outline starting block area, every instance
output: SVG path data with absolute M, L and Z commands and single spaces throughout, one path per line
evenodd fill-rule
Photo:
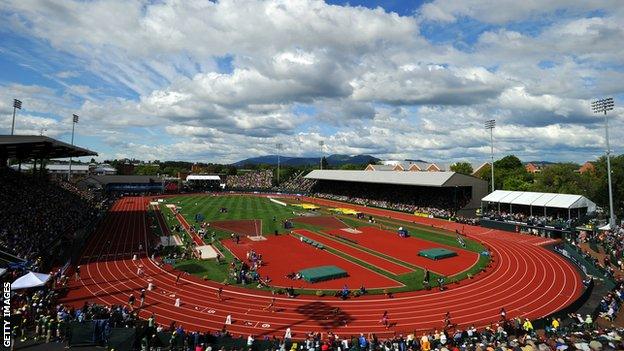
M 457 253 L 454 251 L 442 248 L 430 248 L 432 249 L 421 250 L 418 255 L 424 257 L 434 260 L 439 260 L 452 257 L 457 256 Z

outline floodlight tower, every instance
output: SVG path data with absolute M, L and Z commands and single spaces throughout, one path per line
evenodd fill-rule
M 73 114 L 72 125 L 72 131 L 71 144 L 73 147 L 74 143 L 74 136 L 75 126 L 78 122 L 79 120 L 79 116 L 75 114 Z M 71 181 L 72 163 L 72 157 L 70 157 L 69 166 L 68 177 L 68 181 Z
M 494 163 L 493 142 L 493 130 L 495 127 L 496 122 L 493 118 L 492 120 L 487 120 L 485 123 L 485 128 L 490 130 L 491 152 L 491 190 L 493 193 L 495 189 L 494 176 Z
M 323 152 L 324 141 L 320 140 L 322 141 L 319 141 L 320 153 L 321 153 L 320 162 L 320 170 L 322 170 L 322 166 Z
M 279 186 L 280 170 L 280 152 L 282 149 L 283 145 L 282 143 L 278 143 L 276 144 L 277 154 L 277 183 Z
M 609 200 L 610 218 L 609 223 L 612 230 L 616 226 L 616 221 L 613 204 L 612 183 L 611 177 L 610 154 L 611 153 L 609 139 L 609 128 L 607 112 L 614 109 L 614 102 L 613 98 L 609 97 L 609 98 L 600 99 L 592 102 L 591 106 L 594 113 L 603 113 L 605 121 L 605 130 L 606 152 L 608 183 Z
M 11 131 L 11 135 L 14 135 L 15 124 L 16 110 L 17 109 L 21 109 L 22 107 L 22 101 L 18 100 L 19 99 L 14 99 L 13 104 L 14 109 L 13 112 L 12 124 Z

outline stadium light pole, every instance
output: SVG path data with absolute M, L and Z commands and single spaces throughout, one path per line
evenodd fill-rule
M 591 103 L 592 109 L 594 113 L 603 113 L 605 121 L 605 130 L 606 152 L 607 165 L 608 181 L 609 203 L 610 213 L 610 220 L 609 222 L 611 230 L 615 227 L 616 221 L 613 204 L 612 183 L 611 176 L 610 153 L 611 153 L 609 139 L 609 128 L 607 112 L 614 109 L 614 99 L 610 97 L 594 101 Z
M 495 188 L 494 181 L 494 164 L 493 143 L 493 130 L 495 127 L 496 122 L 493 118 L 492 120 L 487 120 L 485 123 L 485 128 L 490 130 L 491 152 L 491 192 L 494 192 Z
M 74 143 L 74 138 L 75 126 L 78 122 L 79 120 L 79 116 L 75 114 L 73 114 L 72 125 L 72 131 L 71 144 L 73 147 Z M 68 180 L 69 181 L 71 181 L 72 161 L 72 157 L 70 157 L 69 165 Z
M 11 131 L 11 135 L 14 135 L 15 124 L 16 110 L 17 109 L 21 109 L 22 107 L 22 101 L 18 100 L 19 99 L 14 99 L 13 104 L 14 109 L 13 112 L 12 124 Z
M 320 162 L 320 170 L 322 170 L 322 165 L 323 151 L 324 141 L 319 141 L 320 153 L 321 153 Z
M 277 182 L 279 186 L 280 174 L 280 151 L 281 151 L 283 146 L 282 143 L 278 143 L 276 144 L 277 154 Z

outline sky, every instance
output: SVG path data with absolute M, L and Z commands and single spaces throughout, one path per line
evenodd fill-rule
M 16 134 L 45 135 L 67 141 L 71 140 L 71 114 L 80 115 L 74 143 L 100 153 L 98 159 L 128 158 L 228 163 L 255 156 L 277 153 L 276 144 L 283 144 L 282 156 L 319 156 L 319 141 L 324 141 L 323 154 L 369 154 L 385 159 L 418 159 L 443 163 L 460 161 L 479 162 L 489 159 L 490 139 L 483 122 L 495 118 L 494 143 L 496 158 L 513 153 L 523 160 L 571 161 L 581 163 L 599 156 L 605 152 L 604 117 L 591 112 L 590 103 L 596 98 L 614 97 L 616 108 L 609 115 L 612 152 L 624 152 L 624 0 L 485 0 L 381 1 L 247 0 L 90 0 L 0 0 L 0 134 L 10 133 L 14 97 L 24 102 L 16 117 Z

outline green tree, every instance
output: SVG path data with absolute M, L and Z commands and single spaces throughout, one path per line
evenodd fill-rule
M 504 179 L 503 182 L 502 189 L 505 190 L 523 191 L 527 191 L 531 188 L 531 183 L 527 181 L 524 177 L 516 175 L 511 175 Z
M 368 165 L 356 164 L 350 163 L 346 163 L 339 167 L 342 170 L 363 170 Z
M 160 167 L 156 164 L 140 164 L 135 167 L 134 171 L 135 175 L 156 175 L 160 173 Z
M 577 164 L 571 163 L 560 163 L 544 167 L 542 171 L 534 176 L 535 180 L 531 188 L 532 191 L 544 192 L 563 193 L 589 195 L 587 191 L 589 189 L 583 189 L 583 184 L 581 180 L 581 176 L 577 171 L 579 167 Z
M 489 183 L 491 179 L 491 165 L 488 163 L 479 169 L 477 173 L 475 173 L 475 177 L 486 181 Z
M 467 162 L 457 162 L 450 166 L 450 170 L 461 174 L 470 175 L 473 173 L 473 168 L 471 164 Z
M 611 171 L 613 194 L 614 209 L 617 216 L 621 219 L 624 214 L 624 154 L 611 158 Z M 590 198 L 595 201 L 598 205 L 604 208 L 607 213 L 609 205 L 607 168 L 606 159 L 603 155 L 595 163 L 596 170 L 595 175 L 595 183 L 596 185 Z
M 531 184 L 533 180 L 532 175 L 527 172 L 522 163 L 515 155 L 508 155 L 494 162 L 495 189 L 518 190 L 526 190 Z M 476 177 L 487 181 L 491 184 L 491 167 L 489 164 L 482 167 L 475 175 Z

